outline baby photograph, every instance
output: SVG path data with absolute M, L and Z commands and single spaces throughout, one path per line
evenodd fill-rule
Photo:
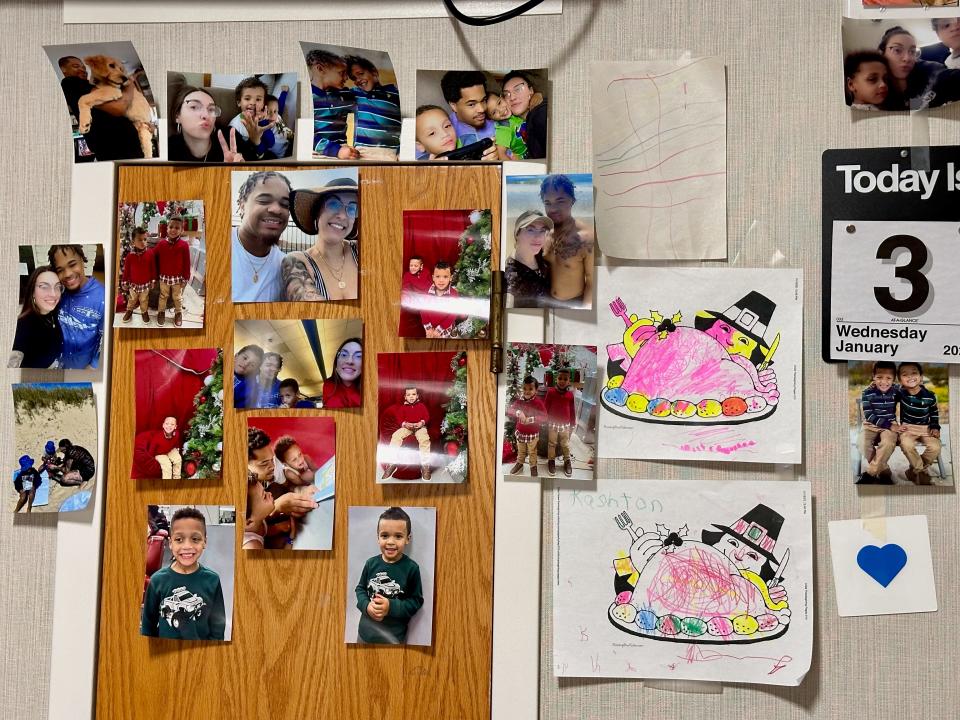
M 461 483 L 466 480 L 468 471 L 467 354 L 463 351 L 446 352 L 380 353 L 377 357 L 378 383 L 378 410 L 377 483 L 423 482 L 444 483 Z
M 248 466 L 247 471 L 247 502 L 242 546 L 244 550 L 277 549 L 310 550 L 331 550 L 333 543 L 336 438 L 334 418 L 247 417 Z
M 511 176 L 506 179 L 507 191 L 506 228 L 503 253 L 508 307 L 519 308 L 540 307 L 590 310 L 593 306 L 595 253 L 594 213 L 592 175 L 588 174 Z
M 403 249 L 401 273 L 401 302 L 398 333 L 400 337 L 411 337 L 445 339 L 470 339 L 487 337 L 490 305 L 492 215 L 490 209 L 403 211 Z
M 207 349 L 136 350 L 135 357 L 136 432 L 130 478 L 135 479 L 159 479 L 168 480 L 220 478 L 223 446 L 223 411 L 224 403 L 222 350 L 211 348 Z
M 176 201 L 159 200 L 151 202 L 120 203 L 118 215 L 118 256 L 114 327 L 203 328 L 205 304 L 206 249 L 203 204 L 200 200 Z
M 145 573 L 140 612 L 140 634 L 149 637 L 177 640 L 198 640 L 231 641 L 232 630 L 235 569 L 235 536 L 236 514 L 234 506 L 200 505 L 148 505 L 146 519 Z
M 295 155 L 295 133 L 298 114 L 298 77 L 297 72 L 232 74 L 185 72 L 167 72 L 168 130 L 168 160 L 183 162 L 248 162 L 284 159 Z
M 44 50 L 52 65 L 64 96 L 70 122 L 75 162 L 158 158 L 158 113 L 151 86 L 135 48 L 130 41 L 110 42 L 44 46 Z
M 437 532 L 437 509 L 432 507 L 381 507 L 355 506 L 348 509 L 348 559 L 344 640 L 348 644 L 432 645 L 432 620 L 434 604 L 436 536 Z
M 22 245 L 18 247 L 19 273 L 18 316 L 9 367 L 45 369 L 93 369 L 99 372 L 104 330 L 105 301 L 103 245 Z
M 5 495 L 4 507 L 16 513 L 79 511 L 87 507 L 93 495 L 96 478 L 98 444 L 95 400 L 90 383 L 34 383 L 12 385 L 14 413 L 14 457 L 11 480 Z
M 874 362 L 852 361 L 848 365 L 848 388 L 851 471 L 855 483 L 907 486 L 953 486 L 954 482 L 950 441 L 950 406 L 948 364 L 878 361 Z
M 322 159 L 394 161 L 398 158 L 401 126 L 400 95 L 392 62 L 387 52 L 301 41 L 310 80 L 313 103 L 313 128 L 312 153 L 314 159 Z
M 234 330 L 233 402 L 236 409 L 270 408 L 293 409 L 333 409 L 356 408 L 362 406 L 363 334 L 363 321 L 357 318 L 342 320 L 244 320 L 236 322 Z
M 597 406 L 597 348 L 593 346 L 510 343 L 506 349 L 506 392 L 502 450 L 502 471 L 506 477 L 541 477 L 541 472 L 550 477 L 559 476 L 584 480 L 593 480 L 595 467 Z
M 236 171 L 231 173 L 233 206 L 231 248 L 232 298 L 234 302 L 260 302 L 350 300 L 358 298 L 360 223 L 357 168 L 342 168 L 290 171 Z

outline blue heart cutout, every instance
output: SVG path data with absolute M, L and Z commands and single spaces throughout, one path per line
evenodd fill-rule
M 881 585 L 886 588 L 900 572 L 907 563 L 907 555 L 903 548 L 896 544 L 888 544 L 881 547 L 870 545 L 862 547 L 857 555 L 857 563 L 862 570 Z

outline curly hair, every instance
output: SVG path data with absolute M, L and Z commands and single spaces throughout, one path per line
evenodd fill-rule
M 265 83 L 256 76 L 251 76 L 242 80 L 235 88 L 235 102 L 239 105 L 244 89 L 253 89 L 258 88 L 262 89 L 264 93 L 264 98 L 268 94 L 268 89 Z
M 282 460 L 289 449 L 293 446 L 298 444 L 295 438 L 289 435 L 286 435 L 279 438 L 274 445 L 274 454 L 278 459 Z
M 238 208 L 242 207 L 256 185 L 264 183 L 273 178 L 279 178 L 285 182 L 289 191 L 293 190 L 290 181 L 286 176 L 279 172 L 273 171 L 259 171 L 251 174 L 244 182 L 241 186 L 238 193 Z
M 55 260 L 54 260 L 56 253 L 61 252 L 65 253 L 69 251 L 75 254 L 85 263 L 88 261 L 83 249 L 83 246 L 78 244 L 62 244 L 58 245 L 51 245 L 48 251 L 48 260 L 51 267 L 55 267 Z
M 268 434 L 260 428 L 250 426 L 248 429 L 248 460 L 253 458 L 253 453 L 269 445 L 271 440 Z
M 393 506 L 384 511 L 378 518 L 378 532 L 379 530 L 379 522 L 382 520 L 400 520 L 405 521 L 408 535 L 411 535 L 411 521 L 409 515 L 400 507 Z
M 202 525 L 204 529 L 204 534 L 206 534 L 206 523 L 204 515 L 194 507 L 183 507 L 175 511 L 170 521 L 171 532 L 174 525 L 179 519 L 191 519 L 198 520 Z

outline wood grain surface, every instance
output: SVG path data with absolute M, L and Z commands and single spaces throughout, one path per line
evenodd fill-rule
M 480 341 L 401 340 L 397 337 L 402 251 L 402 210 L 490 208 L 493 214 L 495 264 L 500 227 L 500 170 L 491 166 L 366 166 L 360 168 L 362 233 L 360 300 L 335 303 L 232 304 L 230 297 L 230 167 L 151 166 L 144 164 L 118 168 L 118 202 L 202 198 L 207 224 L 206 324 L 202 330 L 117 329 L 113 331 L 106 514 L 99 627 L 97 717 L 106 720 L 209 718 L 341 718 L 345 719 L 487 718 L 490 712 L 495 416 L 495 377 L 489 373 L 489 349 Z M 225 377 L 231 373 L 234 319 L 343 318 L 359 316 L 365 320 L 365 375 L 363 409 L 297 413 L 333 416 L 337 424 L 337 491 L 332 552 L 241 551 L 238 525 L 233 640 L 229 643 L 175 641 L 140 637 L 138 624 L 143 578 L 147 504 L 233 504 L 242 519 L 245 505 L 247 411 L 225 410 L 223 481 L 130 481 L 135 424 L 134 351 L 138 349 L 225 347 Z M 347 580 L 347 513 L 353 505 L 412 505 L 437 507 L 436 589 L 432 648 L 348 646 L 343 641 Z M 464 485 L 377 485 L 375 459 L 377 427 L 376 353 L 445 349 L 468 349 L 469 431 L 469 479 Z M 284 411 L 254 411 L 253 415 L 284 415 Z

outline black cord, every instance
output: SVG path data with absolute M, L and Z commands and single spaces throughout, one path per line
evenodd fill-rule
M 451 15 L 462 23 L 473 26 L 488 26 L 509 20 L 522 14 L 534 8 L 543 2 L 543 0 L 530 0 L 515 8 L 506 12 L 496 15 L 481 17 L 470 16 L 465 14 L 457 8 L 453 0 L 443 0 L 444 4 Z

